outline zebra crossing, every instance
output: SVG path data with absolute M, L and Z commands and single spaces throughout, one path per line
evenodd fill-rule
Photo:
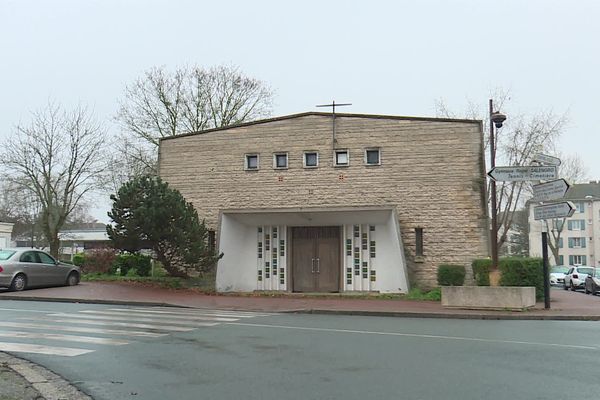
M 0 323 L 0 351 L 15 353 L 24 353 L 71 357 L 90 353 L 98 350 L 105 346 L 123 346 L 140 340 L 155 339 L 172 334 L 181 333 L 257 317 L 273 315 L 255 312 L 209 309 L 187 309 L 167 307 L 114 307 L 99 309 L 86 309 L 75 312 L 51 312 L 22 316 L 8 320 L 4 319 Z

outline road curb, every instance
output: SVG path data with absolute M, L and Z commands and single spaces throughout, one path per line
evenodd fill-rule
M 282 310 L 264 309 L 253 309 L 242 307 L 228 308 L 228 310 L 254 312 L 302 314 L 374 316 L 383 317 L 414 318 L 445 319 L 497 320 L 532 320 L 581 321 L 600 321 L 600 315 L 565 315 L 549 314 L 545 315 L 531 314 L 526 311 L 510 314 L 468 313 L 451 313 L 404 311 L 379 311 L 357 310 L 335 310 L 314 308 Z M 136 306 L 147 306 L 204 309 L 208 307 L 184 305 L 162 302 L 156 302 L 125 300 L 86 299 L 34 297 L 7 296 L 3 295 L 0 300 L 33 301 L 91 304 L 123 305 Z
M 48 400 L 62 400 L 66 399 L 73 400 L 93 400 L 92 398 L 77 388 L 60 376 L 42 366 L 6 353 L 0 352 L 0 364 L 4 365 L 20 376 L 31 385 L 32 388 L 38 392 L 43 399 Z
M 154 302 L 127 300 L 117 300 L 95 299 L 82 299 L 46 297 L 25 297 L 6 295 L 0 296 L 0 300 L 31 301 L 49 302 L 68 303 L 95 304 L 118 305 L 130 305 L 134 306 L 138 305 L 162 307 L 169 307 L 196 308 L 194 307 L 184 306 L 161 302 Z
M 339 310 L 311 309 L 303 310 L 288 311 L 288 313 L 297 313 L 323 315 L 346 315 L 369 316 L 389 317 L 410 318 L 452 319 L 490 320 L 546 320 L 569 321 L 600 321 L 600 315 L 551 315 L 503 314 L 465 314 L 457 313 L 453 314 L 439 313 L 403 312 L 373 311 Z

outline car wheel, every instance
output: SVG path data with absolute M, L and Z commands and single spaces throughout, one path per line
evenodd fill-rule
M 67 280 L 67 285 L 70 286 L 74 286 L 78 284 L 80 279 L 79 274 L 75 272 L 71 272 L 68 277 Z
M 564 290 L 568 290 L 568 287 L 565 281 L 563 284 L 563 288 Z
M 576 289 L 572 281 L 571 280 L 570 287 L 572 291 L 576 291 Z
M 23 274 L 18 274 L 18 275 L 14 277 L 10 287 L 10 290 L 15 291 L 21 291 L 25 289 L 27 285 L 27 279 L 25 275 Z

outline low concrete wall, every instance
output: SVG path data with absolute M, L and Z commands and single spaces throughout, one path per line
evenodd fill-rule
M 442 286 L 442 306 L 447 307 L 486 309 L 523 309 L 535 306 L 536 301 L 535 292 L 535 287 L 493 287 L 471 286 Z

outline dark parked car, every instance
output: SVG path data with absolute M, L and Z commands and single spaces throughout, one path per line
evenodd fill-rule
M 0 288 L 4 287 L 16 291 L 20 291 L 30 287 L 61 285 L 78 285 L 80 278 L 80 269 L 76 266 L 59 262 L 47 253 L 41 250 L 16 248 L 0 249 Z
M 592 274 L 588 275 L 585 280 L 585 292 L 586 294 L 590 294 L 590 293 L 594 295 L 598 292 L 600 291 L 600 268 L 595 268 Z

